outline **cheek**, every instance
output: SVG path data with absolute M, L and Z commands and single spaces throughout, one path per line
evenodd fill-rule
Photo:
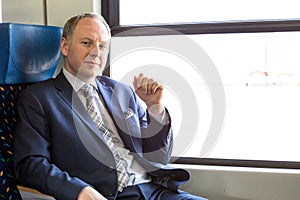
M 100 58 L 102 63 L 105 62 L 106 62 L 108 55 L 108 53 L 106 52 L 101 52 L 101 54 Z
M 72 60 L 73 64 L 79 66 L 80 66 L 84 60 L 87 56 L 88 54 L 83 51 L 69 51 L 68 56 L 68 57 L 72 59 L 69 60 Z

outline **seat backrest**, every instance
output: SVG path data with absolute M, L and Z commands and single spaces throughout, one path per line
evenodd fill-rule
M 21 199 L 14 176 L 13 165 L 13 136 L 14 126 L 17 119 L 17 108 L 16 106 L 18 97 L 21 91 L 25 88 L 36 82 L 42 81 L 47 79 L 52 78 L 61 57 L 60 46 L 60 42 L 63 28 L 51 26 L 36 25 L 7 23 L 0 23 L 0 199 Z

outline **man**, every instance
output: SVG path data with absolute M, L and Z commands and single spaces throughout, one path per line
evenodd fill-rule
M 61 45 L 61 49 L 65 62 L 63 70 L 56 78 L 36 84 L 25 91 L 20 97 L 18 107 L 19 117 L 15 131 L 15 165 L 16 177 L 21 184 L 37 189 L 58 199 L 66 200 L 77 199 L 81 200 L 92 199 L 98 200 L 111 199 L 203 199 L 183 192 L 178 192 L 177 187 L 188 180 L 189 175 L 184 169 L 173 169 L 166 166 L 170 159 L 172 146 L 172 133 L 170 116 L 162 104 L 163 86 L 150 78 L 145 77 L 141 74 L 134 78 L 133 84 L 136 94 L 147 104 L 147 112 L 143 110 L 134 93 L 130 88 L 107 77 L 101 75 L 106 62 L 110 38 L 110 31 L 108 26 L 101 16 L 90 14 L 81 14 L 70 19 L 65 23 Z

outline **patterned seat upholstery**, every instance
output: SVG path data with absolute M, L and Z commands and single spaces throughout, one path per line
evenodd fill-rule
M 13 160 L 12 162 L 13 154 L 12 142 L 13 136 L 13 128 L 16 121 L 17 116 L 16 111 L 16 104 L 17 98 L 22 90 L 28 85 L 26 84 L 17 84 L 13 85 L 0 85 L 0 95 L 1 101 L 0 110 L 1 114 L 0 123 L 0 133 L 1 137 L 0 144 L 0 181 L 1 185 L 0 192 L 0 199 L 21 199 L 20 195 L 15 183 L 13 172 Z
M 17 183 L 15 179 L 13 168 L 13 134 L 15 122 L 17 121 L 17 106 L 16 106 L 19 95 L 22 91 L 33 83 L 51 78 L 53 75 L 60 59 L 61 55 L 59 46 L 62 32 L 60 27 L 36 25 L 5 23 L 0 23 L 0 200 L 3 199 L 15 200 L 22 199 L 17 187 Z
M 7 158 L 6 160 L 0 151 L 0 186 L 1 184 L 0 191 L 0 199 L 14 200 L 21 199 L 20 193 L 19 192 L 15 183 L 14 177 L 12 173 L 7 164 Z

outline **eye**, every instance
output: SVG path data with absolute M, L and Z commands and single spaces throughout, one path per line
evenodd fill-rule
M 106 45 L 102 44 L 99 44 L 99 49 L 106 49 Z
M 90 47 L 92 43 L 89 41 L 82 41 L 81 44 L 82 44 L 86 47 Z

